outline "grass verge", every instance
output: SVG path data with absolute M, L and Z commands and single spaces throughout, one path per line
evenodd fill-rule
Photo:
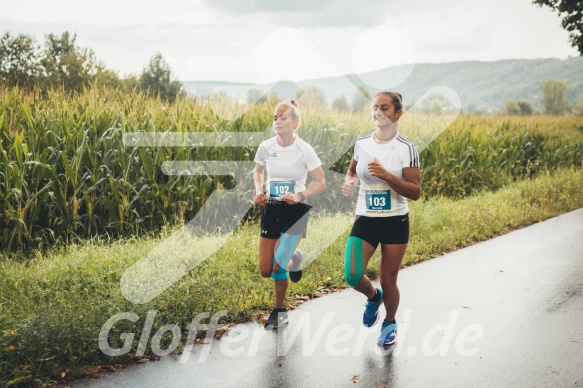
M 0 385 L 48 384 L 61 378 L 72 378 L 93 370 L 92 365 L 124 363 L 133 359 L 148 310 L 157 310 L 153 328 L 175 322 L 186 336 L 186 325 L 200 312 L 209 312 L 211 316 L 220 310 L 228 310 L 228 315 L 220 322 L 225 324 L 250 320 L 271 307 L 273 282 L 269 279 L 262 279 L 257 268 L 258 225 L 241 225 L 223 247 L 150 303 L 139 305 L 132 304 L 123 297 L 120 290 L 120 279 L 126 268 L 144 256 L 174 231 L 166 229 L 159 237 L 127 239 L 110 244 L 96 240 L 58 250 L 38 251 L 28 257 L 11 254 L 0 255 Z M 517 182 L 495 192 L 488 192 L 458 200 L 435 198 L 427 201 L 411 203 L 411 240 L 403 265 L 412 264 L 575 209 L 583 207 L 583 170 L 565 169 L 530 180 Z M 338 288 L 346 287 L 343 277 L 344 244 L 353 218 L 350 213 L 317 216 L 311 220 L 307 239 L 301 243 L 310 263 L 301 282 L 290 286 L 288 302 L 292 306 L 309 297 L 316 297 Z M 129 354 L 117 357 L 107 357 L 99 349 L 97 340 L 101 327 L 108 318 L 120 312 L 133 312 L 141 318 L 134 324 L 128 321 L 119 322 L 110 332 L 110 347 L 122 347 L 121 332 L 136 333 Z M 374 277 L 378 275 L 378 256 L 369 264 L 368 275 Z M 330 246 L 322 246 L 322 241 L 332 234 L 340 235 Z M 165 334 L 161 340 L 162 348 L 172 340 Z M 314 260 L 314 254 L 321 251 L 320 255 Z

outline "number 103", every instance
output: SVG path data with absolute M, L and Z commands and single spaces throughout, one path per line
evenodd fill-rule
M 386 199 L 383 197 L 369 197 L 369 206 L 371 206 L 380 207 L 378 206 L 384 207 L 386 204 Z

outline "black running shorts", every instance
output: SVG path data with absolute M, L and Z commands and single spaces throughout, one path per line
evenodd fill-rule
M 299 203 L 294 205 L 290 205 L 283 201 L 270 200 L 268 199 L 262 212 L 261 223 L 261 237 L 276 239 L 280 238 L 282 233 L 286 233 L 294 235 L 301 235 L 305 238 L 306 237 L 308 218 L 308 211 L 312 207 L 304 203 Z
M 400 216 L 378 217 L 357 216 L 350 235 L 360 238 L 376 248 L 379 243 L 384 244 L 407 244 L 409 236 L 409 219 L 408 214 Z

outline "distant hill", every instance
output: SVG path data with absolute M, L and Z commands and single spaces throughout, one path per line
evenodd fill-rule
M 491 62 L 472 61 L 434 64 L 415 64 L 411 74 L 404 83 L 390 89 L 402 92 L 405 105 L 412 104 L 433 86 L 445 86 L 455 90 L 460 97 L 464 111 L 478 110 L 484 112 L 500 111 L 504 106 L 504 98 L 529 101 L 535 108 L 539 109 L 542 95 L 540 85 L 547 79 L 558 79 L 567 81 L 567 96 L 572 103 L 583 101 L 583 56 L 565 59 L 503 60 Z M 242 96 L 249 89 L 257 87 L 266 92 L 275 92 L 282 98 L 294 97 L 299 88 L 308 85 L 315 85 L 324 89 L 329 104 L 337 97 L 344 95 L 351 101 L 355 86 L 364 85 L 373 94 L 378 90 L 367 85 L 382 85 L 394 75 L 407 71 L 412 65 L 402 65 L 388 68 L 368 73 L 361 76 L 351 75 L 311 80 L 295 83 L 287 81 L 269 85 L 258 85 L 221 82 L 205 82 L 191 81 L 183 82 L 185 90 L 200 96 L 208 96 L 216 86 L 230 93 Z

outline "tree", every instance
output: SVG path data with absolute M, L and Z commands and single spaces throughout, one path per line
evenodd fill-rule
M 534 110 L 533 109 L 532 105 L 529 102 L 525 101 L 518 101 L 517 104 L 519 107 L 520 111 L 520 115 L 526 116 L 531 115 L 532 115 Z
M 139 81 L 141 89 L 149 91 L 151 95 L 155 96 L 159 95 L 161 99 L 173 103 L 180 94 L 182 83 L 174 77 L 169 65 L 163 57 L 161 53 L 157 52 L 150 60 L 148 66 L 143 69 Z
M 583 116 L 583 100 L 574 106 L 573 107 L 573 111 L 572 113 L 577 116 Z
M 332 108 L 341 112 L 346 112 L 350 110 L 350 107 L 347 99 L 344 94 L 342 96 L 335 98 L 332 104 Z
M 566 97 L 567 83 L 563 80 L 549 79 L 540 86 L 543 93 L 543 97 L 541 101 L 545 114 L 552 115 L 564 115 L 565 111 L 569 111 L 570 107 L 569 101 Z
M 466 111 L 469 114 L 473 114 L 480 115 L 481 113 L 481 112 L 478 108 L 478 106 L 474 103 L 472 103 L 467 106 Z
M 7 31 L 0 40 L 0 82 L 5 85 L 12 87 L 17 85 L 23 88 L 31 88 L 38 79 L 38 77 L 41 73 L 40 54 L 40 48 L 33 38 L 27 35 L 23 34 L 14 37 Z
M 505 98 L 504 103 L 504 113 L 510 115 L 516 115 L 520 114 L 520 107 L 516 101 L 512 99 Z
M 100 72 L 105 71 L 105 67 L 101 62 L 96 59 L 94 52 L 90 49 L 83 49 L 75 46 L 76 34 L 71 35 L 66 31 L 59 37 L 53 34 L 47 35 L 45 44 L 44 57 L 40 60 L 44 71 L 45 83 L 48 86 L 62 86 L 67 90 L 80 90 L 94 81 Z
M 252 88 L 247 91 L 247 104 L 251 105 L 252 104 L 266 104 L 271 107 L 275 107 L 281 100 L 275 91 L 268 94 L 263 92 L 260 88 Z
M 106 85 L 114 89 L 119 88 L 124 89 L 124 82 L 115 71 L 108 69 L 103 69 L 97 73 L 95 77 L 96 82 L 101 85 Z
M 578 49 L 579 53 L 583 56 L 583 2 L 580 0 L 534 0 L 533 3 L 538 5 L 541 7 L 545 5 L 560 13 L 558 14 L 563 17 L 561 24 L 563 28 L 569 32 L 570 40 L 572 46 Z
M 422 112 L 427 114 L 440 115 L 454 110 L 452 102 L 443 95 L 439 93 L 432 93 L 425 98 L 419 102 L 419 110 Z
M 361 112 L 370 106 L 372 100 L 370 94 L 368 90 L 364 85 L 360 85 L 355 93 L 352 98 L 352 112 Z
M 327 107 L 326 97 L 323 89 L 317 86 L 311 85 L 302 88 L 296 95 L 296 99 L 301 100 L 302 105 L 323 109 Z
M 127 92 L 132 91 L 139 89 L 140 89 L 140 83 L 139 76 L 136 74 L 132 73 L 127 75 L 121 80 L 122 82 L 122 86 L 123 90 Z
M 264 100 L 267 104 L 269 106 L 270 106 L 274 107 L 282 101 L 276 92 L 271 92 Z
M 247 91 L 247 104 L 250 105 L 257 103 L 261 103 L 265 101 L 267 97 L 265 97 L 262 89 L 258 88 L 252 88 Z
M 0 40 L 0 82 L 11 87 L 17 85 L 29 89 L 36 85 L 43 87 L 64 87 L 66 91 L 79 90 L 88 86 L 95 81 L 113 87 L 119 87 L 123 85 L 116 72 L 105 68 L 101 62 L 97 60 L 92 50 L 79 48 L 75 44 L 76 36 L 65 32 L 60 37 L 53 34 L 46 35 L 45 45 L 42 50 L 33 38 L 23 34 L 14 37 L 10 33 L 6 33 Z

